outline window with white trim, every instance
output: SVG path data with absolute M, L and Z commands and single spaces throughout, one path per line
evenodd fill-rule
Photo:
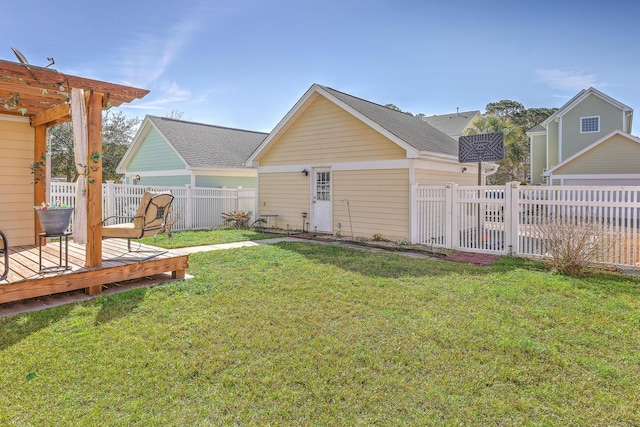
M 589 117 L 580 117 L 581 133 L 585 133 L 600 132 L 600 116 L 591 116 Z

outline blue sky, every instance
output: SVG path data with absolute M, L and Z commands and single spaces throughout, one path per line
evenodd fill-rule
M 270 131 L 314 82 L 381 104 L 393 103 L 405 111 L 430 115 L 485 108 L 488 103 L 510 98 L 528 107 L 559 107 L 580 90 L 593 86 L 633 108 L 640 109 L 640 32 L 637 28 L 640 8 L 635 1 L 598 2 L 550 1 L 436 1 L 370 0 L 187 0 L 169 2 L 154 0 L 69 1 L 24 3 L 0 0 L 0 15 L 3 21 L 0 48 L 0 59 L 16 60 L 10 48 L 17 47 L 32 64 L 44 66 L 52 56 L 58 71 L 148 89 L 152 93 L 122 109 L 129 116 L 166 115 L 173 110 L 184 112 L 183 119 L 259 131 Z

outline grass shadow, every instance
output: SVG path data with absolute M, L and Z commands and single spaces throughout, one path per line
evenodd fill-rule
M 97 314 L 94 322 L 96 325 L 106 323 L 126 316 L 144 301 L 149 290 L 149 287 L 141 287 L 114 294 L 106 295 L 102 295 L 94 301 L 101 308 Z
M 0 350 L 6 349 L 19 342 L 31 335 L 63 319 L 73 310 L 75 303 L 72 303 L 48 309 L 10 316 L 0 318 Z
M 506 274 L 518 269 L 545 274 L 556 275 L 578 287 L 607 294 L 619 294 L 640 295 L 640 277 L 611 272 L 596 270 L 579 279 L 561 275 L 550 270 L 549 264 L 543 261 L 517 257 L 506 256 L 489 265 L 481 266 L 466 263 L 407 257 L 394 252 L 376 252 L 333 245 L 325 245 L 302 242 L 283 242 L 275 245 L 281 249 L 297 253 L 313 261 L 333 266 L 369 277 L 382 278 L 417 277 L 441 277 L 451 275 L 461 275 L 474 276 Z
M 352 272 L 371 277 L 381 277 L 386 278 L 440 276 L 455 274 L 466 274 L 474 276 L 493 273 L 502 269 L 509 269 L 516 268 L 512 265 L 495 263 L 487 266 L 479 266 L 471 264 L 428 259 L 429 258 L 413 258 L 394 252 L 374 252 L 364 249 L 349 248 L 337 245 L 297 242 L 283 242 L 275 245 L 281 249 L 297 253 L 313 261 L 331 265 Z

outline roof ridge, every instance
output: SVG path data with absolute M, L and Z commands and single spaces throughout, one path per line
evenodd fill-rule
M 172 118 L 168 117 L 164 117 L 152 115 L 146 115 L 151 119 L 157 119 L 171 121 L 179 123 L 197 125 L 215 128 L 236 131 L 260 134 L 264 135 L 268 135 L 268 132 L 264 132 L 246 129 L 237 128 L 218 125 L 207 123 L 190 121 Z
M 402 114 L 409 117 L 413 117 L 419 120 L 421 119 L 413 114 L 413 113 L 396 110 L 375 102 L 362 98 L 337 90 L 328 86 L 317 85 L 324 89 L 328 89 L 350 97 L 379 107 L 384 108 L 392 112 Z

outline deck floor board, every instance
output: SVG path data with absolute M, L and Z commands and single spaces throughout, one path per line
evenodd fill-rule
M 184 277 L 185 270 L 188 265 L 188 255 L 178 254 L 164 249 L 132 242 L 132 252 L 128 251 L 126 239 L 107 239 L 102 242 L 102 265 L 98 267 L 85 268 L 86 246 L 77 244 L 69 238 L 68 257 L 68 270 L 60 268 L 60 242 L 56 240 L 47 242 L 42 247 L 42 271 L 39 265 L 39 249 L 37 245 L 10 247 L 9 252 L 9 276 L 0 282 L 0 303 L 57 293 L 72 289 L 82 289 L 90 285 L 105 284 L 128 279 L 169 272 L 176 277 Z M 4 271 L 4 257 L 0 257 L 0 271 Z M 63 241 L 62 264 L 65 264 L 65 250 Z

